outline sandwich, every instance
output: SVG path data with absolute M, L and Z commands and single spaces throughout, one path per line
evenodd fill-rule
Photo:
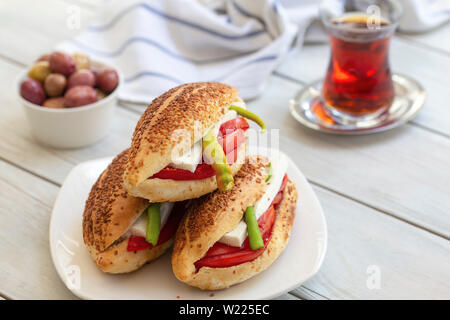
M 237 89 L 224 84 L 213 82 L 200 82 L 181 85 L 170 90 L 152 101 L 138 122 L 133 135 L 127 164 L 123 179 L 126 190 L 133 196 L 147 199 L 153 202 L 174 202 L 197 198 L 218 189 L 225 191 L 232 189 L 234 182 L 233 177 L 239 170 L 244 162 L 246 149 L 246 131 L 249 127 L 247 119 L 254 121 L 265 130 L 265 125 L 259 117 L 247 110 L 243 101 L 238 96 Z
M 297 191 L 295 186 L 286 174 L 288 164 L 285 155 L 277 154 L 270 159 L 260 156 L 247 157 L 245 163 L 234 178 L 235 185 L 231 191 L 218 190 L 193 201 L 177 230 L 172 255 L 172 268 L 176 277 L 181 281 L 204 290 L 212 290 L 223 289 L 242 282 L 254 276 L 269 267 L 281 253 L 288 242 L 296 213 Z
M 100 269 L 105 272 L 114 274 L 131 272 L 162 255 L 173 244 L 173 236 L 182 217 L 186 210 L 187 202 L 181 202 L 151 203 L 146 199 L 132 196 L 128 194 L 123 185 L 123 175 L 128 158 L 128 149 L 117 155 L 114 159 L 98 178 L 91 190 L 85 205 L 82 224 L 84 242 L 92 258 Z

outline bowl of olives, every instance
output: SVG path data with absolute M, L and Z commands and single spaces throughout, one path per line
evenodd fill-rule
M 122 82 L 122 76 L 117 68 L 97 60 L 91 60 L 87 54 L 83 53 L 70 54 L 60 51 L 56 51 L 42 56 L 30 67 L 20 75 L 17 84 L 17 90 L 19 99 L 24 108 L 34 136 L 41 143 L 50 146 L 60 148 L 75 148 L 89 145 L 103 138 L 108 132 L 113 120 L 116 97 Z

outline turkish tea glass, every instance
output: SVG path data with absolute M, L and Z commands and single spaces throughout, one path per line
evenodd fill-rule
M 393 0 L 326 0 L 321 3 L 320 12 L 321 19 L 327 30 L 330 38 L 331 55 L 323 86 L 322 97 L 325 107 L 334 120 L 341 123 L 370 120 L 379 117 L 389 109 L 395 96 L 389 60 L 389 50 L 390 40 L 398 24 L 402 11 L 397 1 Z

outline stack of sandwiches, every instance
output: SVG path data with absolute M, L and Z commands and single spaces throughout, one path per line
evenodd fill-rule
M 258 116 L 249 111 L 235 89 L 227 85 L 213 82 L 202 82 L 182 85 L 172 89 L 152 101 L 138 122 L 129 148 L 118 155 L 100 176 L 92 188 L 87 200 L 83 216 L 83 239 L 90 254 L 101 271 L 114 274 L 131 272 L 162 255 L 173 246 L 171 263 L 174 274 L 181 281 L 204 290 L 223 289 L 244 281 L 268 268 L 284 249 L 289 239 L 296 212 L 297 190 L 286 174 L 288 164 L 286 158 L 278 153 L 270 158 L 258 155 L 246 157 L 246 143 L 250 120 L 257 123 L 264 132 L 265 124 Z

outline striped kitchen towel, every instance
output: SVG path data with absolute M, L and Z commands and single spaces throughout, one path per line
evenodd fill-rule
M 82 51 L 88 53 L 91 57 L 109 62 L 119 67 L 124 75 L 125 83 L 118 96 L 121 100 L 147 104 L 154 98 L 170 88 L 186 82 L 203 81 L 220 81 L 236 87 L 244 99 L 256 98 L 263 91 L 265 81 L 289 50 L 294 40 L 299 48 L 303 42 L 303 38 L 314 41 L 327 41 L 327 37 L 317 22 L 320 0 L 133 0 L 129 1 L 113 0 L 104 0 L 101 12 L 93 24 L 73 39 L 61 44 L 56 48 L 70 52 Z M 427 30 L 445 22 L 450 18 L 450 0 L 400 0 L 405 11 L 399 30 L 414 32 Z M 299 60 L 299 65 L 309 62 Z
M 127 101 L 147 104 L 154 98 L 170 88 L 186 82 L 203 81 L 217 81 L 226 83 L 236 87 L 244 99 L 256 97 L 263 91 L 265 80 L 289 49 L 299 28 L 287 18 L 287 14 L 277 0 L 163 0 L 131 1 L 110 0 L 105 2 L 101 13 L 94 23 L 75 38 L 59 45 L 58 49 L 70 52 L 82 51 L 87 53 L 93 58 L 112 63 L 120 68 L 124 76 L 125 83 L 119 94 L 120 99 Z

